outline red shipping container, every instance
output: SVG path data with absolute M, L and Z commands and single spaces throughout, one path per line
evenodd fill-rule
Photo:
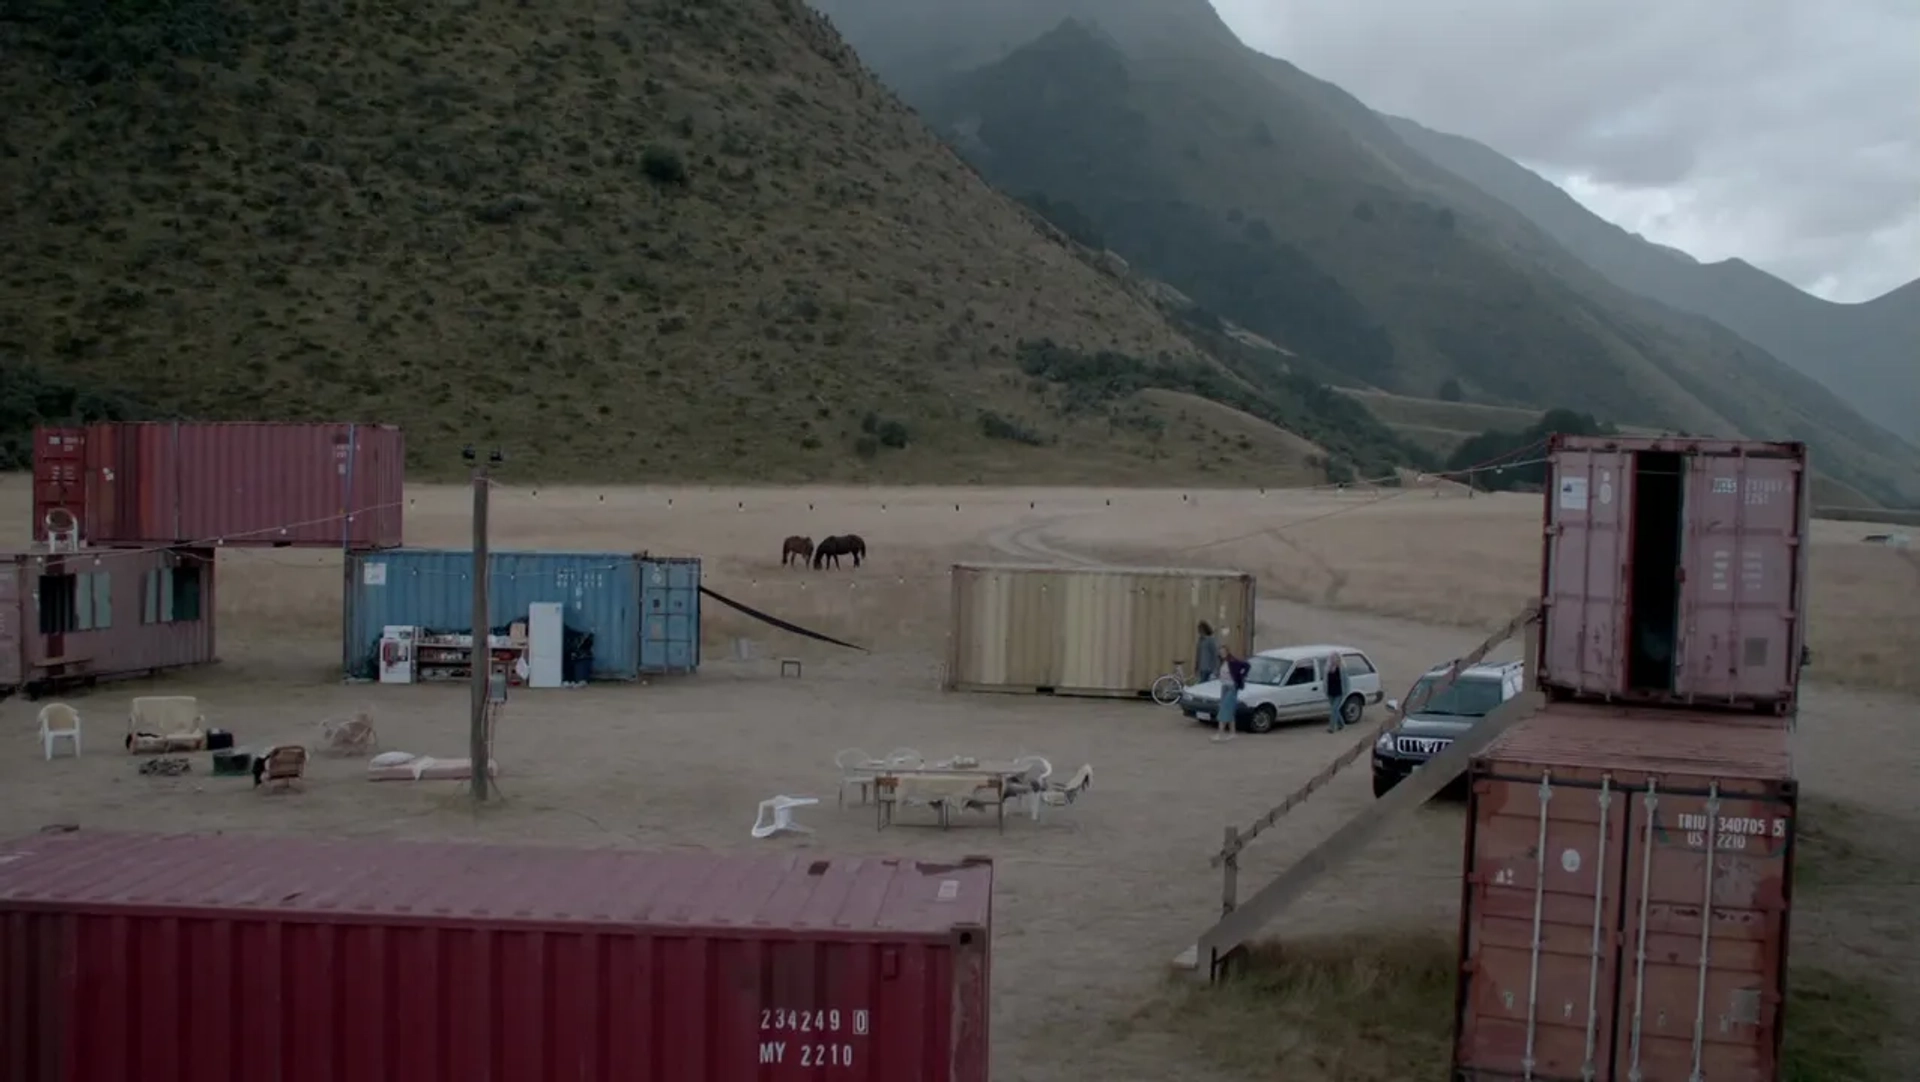
M 1795 709 L 1804 644 L 1809 498 L 1806 448 L 1801 444 L 1655 438 L 1555 436 L 1551 443 L 1543 561 L 1540 686 L 1551 696 L 1790 713 Z
M 216 835 L 145 836 L 77 831 L 0 842 L 0 1082 L 454 1082 L 473 1078 L 509 1082 L 772 1082 L 826 1079 L 986 1082 L 992 864 L 972 859 L 956 864 L 792 854 L 755 856 Z
M 57 509 L 73 515 L 87 544 L 115 546 L 200 545 L 389 548 L 402 544 L 405 450 L 403 432 L 391 426 L 338 423 L 182 423 L 102 423 L 81 428 L 44 428 L 36 431 L 34 538 L 46 540 L 48 515 Z
M 1775 1082 L 1779 1070 L 1797 798 L 1785 729 L 1757 719 L 1583 704 L 1555 704 L 1504 734 L 1473 765 L 1463 895 L 1455 1061 L 1457 1077 L 1600 1082 Z
M 0 553 L 0 699 L 19 689 L 33 696 L 76 684 L 153 674 L 163 670 L 217 661 L 215 623 L 217 605 L 215 553 L 208 548 L 83 550 L 76 552 Z

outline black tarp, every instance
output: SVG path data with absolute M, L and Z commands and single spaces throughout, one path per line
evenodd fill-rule
M 702 585 L 700 593 L 753 618 L 785 631 L 820 641 L 865 653 L 870 653 L 866 648 L 813 631 L 762 612 L 720 594 Z

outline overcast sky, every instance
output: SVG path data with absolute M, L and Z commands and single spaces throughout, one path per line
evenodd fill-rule
M 1433 129 L 1473 137 L 1547 175 L 1606 218 L 1709 262 L 1737 256 L 1831 300 L 1867 300 L 1920 276 L 1920 0 L 1354 0 L 1212 0 L 1221 15 L 1248 44 L 1341 85 L 1378 110 L 1410 117 Z

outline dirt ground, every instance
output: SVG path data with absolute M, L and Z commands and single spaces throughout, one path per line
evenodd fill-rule
M 366 784 L 361 761 L 319 759 L 306 793 L 270 798 L 228 778 L 140 778 L 118 746 L 127 698 L 157 690 L 202 696 L 212 720 L 250 744 L 316 738 L 319 721 L 370 704 L 385 748 L 464 755 L 465 689 L 341 684 L 338 556 L 285 550 L 223 553 L 219 585 L 221 666 L 101 688 L 72 700 L 86 715 L 90 755 L 44 764 L 33 746 L 33 707 L 16 700 L 0 706 L 16 752 L 0 760 L 0 832 L 59 822 L 125 828 L 258 830 L 356 836 L 485 838 L 644 846 L 775 847 L 942 858 L 982 852 L 997 858 L 993 1077 L 1010 1081 L 1214 1079 L 1178 1033 L 1121 1023 L 1165 980 L 1166 964 L 1218 911 L 1220 880 L 1205 864 L 1225 825 L 1251 819 L 1351 740 L 1308 726 L 1218 746 L 1164 709 L 1132 702 L 945 694 L 935 686 L 946 617 L 946 565 L 964 557 L 1240 566 L 1260 576 L 1259 644 L 1345 640 L 1370 651 L 1396 694 L 1428 665 L 1467 649 L 1520 605 L 1536 583 L 1539 497 L 1133 490 L 524 488 L 503 483 L 493 492 L 495 546 L 702 556 L 708 585 L 753 606 L 873 648 L 869 656 L 803 641 L 708 606 L 705 659 L 696 677 L 514 696 L 497 736 L 505 802 L 475 818 L 458 784 Z M 1871 526 L 1819 523 L 1814 559 L 1815 676 L 1855 685 L 1814 684 L 1799 723 L 1803 788 L 1920 836 L 1920 754 L 1907 732 L 1920 685 L 1906 659 L 1920 643 L 1920 566 L 1859 539 Z M 833 754 L 851 746 L 878 753 L 898 747 L 990 757 L 1043 753 L 1062 771 L 1092 762 L 1098 781 L 1089 798 L 1038 823 L 876 831 L 871 809 L 835 809 Z M 1457 910 L 1460 809 L 1443 804 L 1411 816 L 1282 919 L 1277 934 L 1448 922 Z M 1842 957 L 1915 992 L 1920 955 L 1900 916 L 1919 900 L 1909 866 L 1904 879 L 1824 894 L 1795 913 L 1795 955 Z M 1249 891 L 1369 801 L 1364 769 L 1350 771 L 1250 849 L 1241 881 Z M 411 491 L 407 536 L 415 545 L 466 546 L 468 493 L 454 487 Z M 862 533 L 873 558 L 856 572 L 782 570 L 777 557 L 785 534 Z M 778 793 L 825 798 L 801 817 L 818 832 L 808 840 L 752 842 L 747 835 L 757 801 Z M 0 479 L 0 521 L 26 522 L 26 484 Z M 780 679 L 777 656 L 805 659 L 802 679 Z M 734 660 L 733 637 L 753 639 L 753 660 Z

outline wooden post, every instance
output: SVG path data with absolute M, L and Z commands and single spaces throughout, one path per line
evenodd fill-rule
M 1229 824 L 1224 831 L 1223 851 L 1226 855 L 1223 865 L 1222 914 L 1224 916 L 1233 912 L 1237 905 L 1238 892 L 1237 885 L 1238 870 L 1239 829 Z
M 490 643 L 489 586 L 489 472 L 485 460 L 476 459 L 473 474 L 473 596 L 471 672 L 470 760 L 471 797 L 477 807 L 488 800 L 490 751 L 487 730 L 487 721 L 492 663 Z

